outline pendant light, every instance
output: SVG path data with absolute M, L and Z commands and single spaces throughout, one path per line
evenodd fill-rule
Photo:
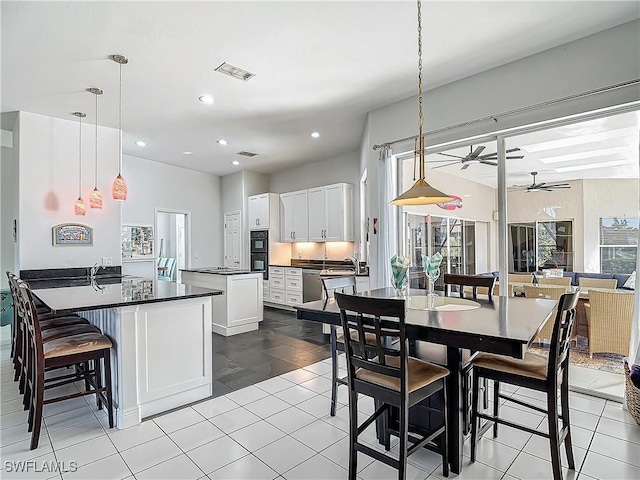
M 86 114 L 82 112 L 74 112 L 74 115 L 79 118 L 79 190 L 79 194 L 78 198 L 75 202 L 74 207 L 74 211 L 75 215 L 84 216 L 86 213 L 86 205 L 82 198 L 81 192 L 82 190 L 82 118 L 86 117 Z
M 89 88 L 88 91 L 94 94 L 96 106 L 95 113 L 95 178 L 94 189 L 90 195 L 90 207 L 94 209 L 102 209 L 103 205 L 103 198 L 97 186 L 98 180 L 98 96 L 103 94 L 103 90 L 99 88 Z
M 418 122 L 418 136 L 415 140 L 414 147 L 414 173 L 415 171 L 415 162 L 419 161 L 419 178 L 411 188 L 389 203 L 400 206 L 407 205 L 425 205 L 443 203 L 453 200 L 450 196 L 434 188 L 425 181 L 425 140 L 423 134 L 424 121 L 423 110 L 422 60 L 422 33 L 421 10 L 421 0 L 417 0 L 418 24 L 418 67 L 419 71 L 418 78 L 419 93 L 418 98 L 419 109 Z
M 127 183 L 121 174 L 122 168 L 122 65 L 127 64 L 129 59 L 122 55 L 112 55 L 111 59 L 120 65 L 119 87 L 119 150 L 118 175 L 112 185 L 112 195 L 114 200 L 120 201 L 124 201 L 127 199 L 128 191 Z

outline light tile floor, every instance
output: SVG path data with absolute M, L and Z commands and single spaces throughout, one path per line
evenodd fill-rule
M 104 413 L 96 410 L 93 397 L 88 397 L 46 406 L 43 432 L 38 450 L 30 451 L 25 419 L 11 374 L 7 349 L 3 348 L 0 363 L 1 375 L 0 456 L 2 460 L 1 478 L 128 479 L 347 479 L 348 449 L 348 413 L 345 387 L 340 388 L 340 407 L 335 418 L 329 415 L 330 361 L 326 360 L 243 389 L 144 422 L 138 426 L 124 430 L 109 429 Z M 576 472 L 564 471 L 568 479 L 640 479 L 640 430 L 619 403 L 570 393 Z M 465 464 L 460 479 L 551 479 L 548 444 L 544 439 L 501 426 L 498 439 L 484 438 L 480 441 L 477 462 L 469 465 L 469 444 L 464 445 Z M 442 479 L 440 457 L 425 450 L 409 458 L 409 479 Z M 396 478 L 392 469 L 365 456 L 359 456 L 358 475 L 362 480 Z M 545 416 L 525 411 L 517 405 L 500 408 L 504 416 L 543 430 L 547 429 Z M 507 387 L 508 394 L 539 403 L 544 398 L 534 391 Z M 52 465 L 56 462 L 66 468 L 76 465 L 75 472 L 33 471 L 33 466 Z M 19 461 L 36 460 L 28 474 L 12 471 Z M 365 432 L 364 440 L 379 449 L 372 427 Z M 362 413 L 372 412 L 373 404 L 368 398 L 358 403 Z

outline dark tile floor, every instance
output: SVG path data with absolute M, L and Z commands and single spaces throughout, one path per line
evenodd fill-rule
M 296 319 L 294 312 L 264 307 L 264 318 L 258 330 L 228 337 L 213 334 L 213 396 L 219 396 L 325 359 L 330 356 L 329 336 L 323 334 L 321 324 Z

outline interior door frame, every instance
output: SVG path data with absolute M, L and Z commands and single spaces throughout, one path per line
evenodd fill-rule
M 185 215 L 185 268 L 188 269 L 192 267 L 191 254 L 192 249 L 191 244 L 191 211 L 176 209 L 157 207 L 156 206 L 154 216 L 154 243 L 157 239 L 158 225 L 158 213 L 177 214 Z M 178 274 L 176 274 L 176 278 L 178 278 Z
M 223 235 L 224 239 L 223 248 L 223 263 L 226 264 L 226 257 L 228 249 L 227 237 L 226 233 L 227 227 L 227 216 L 232 215 L 239 214 L 239 219 L 238 226 L 240 243 L 239 250 L 239 265 L 242 269 L 244 259 L 243 232 L 243 225 L 242 210 L 234 210 L 236 211 L 225 212 L 223 215 L 223 228 L 224 230 Z

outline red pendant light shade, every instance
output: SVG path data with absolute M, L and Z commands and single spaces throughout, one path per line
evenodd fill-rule
M 76 201 L 74 205 L 74 211 L 75 215 L 83 216 L 87 214 L 86 213 L 87 208 L 85 203 L 81 197 L 79 197 Z
M 98 96 L 103 94 L 103 90 L 99 88 L 90 88 L 87 90 L 95 95 L 95 106 L 96 110 L 95 123 L 95 177 L 94 190 L 91 192 L 90 197 L 89 204 L 92 209 L 102 209 L 103 205 L 103 199 L 97 185 L 98 181 Z
M 122 55 L 112 55 L 110 59 L 119 64 L 119 78 L 120 80 L 119 85 L 120 89 L 119 98 L 119 145 L 118 174 L 112 185 L 112 196 L 115 201 L 123 201 L 127 200 L 128 192 L 128 186 L 121 174 L 122 170 L 122 65 L 128 64 L 128 59 Z
M 128 188 L 125 179 L 119 174 L 114 181 L 112 185 L 112 195 L 114 200 L 121 201 L 126 201 L 128 193 Z
M 74 115 L 79 118 L 79 181 L 78 198 L 75 202 L 74 207 L 74 214 L 77 215 L 82 216 L 86 215 L 86 205 L 82 198 L 81 192 L 82 188 L 82 118 L 86 117 L 86 114 L 82 112 L 74 112 Z

